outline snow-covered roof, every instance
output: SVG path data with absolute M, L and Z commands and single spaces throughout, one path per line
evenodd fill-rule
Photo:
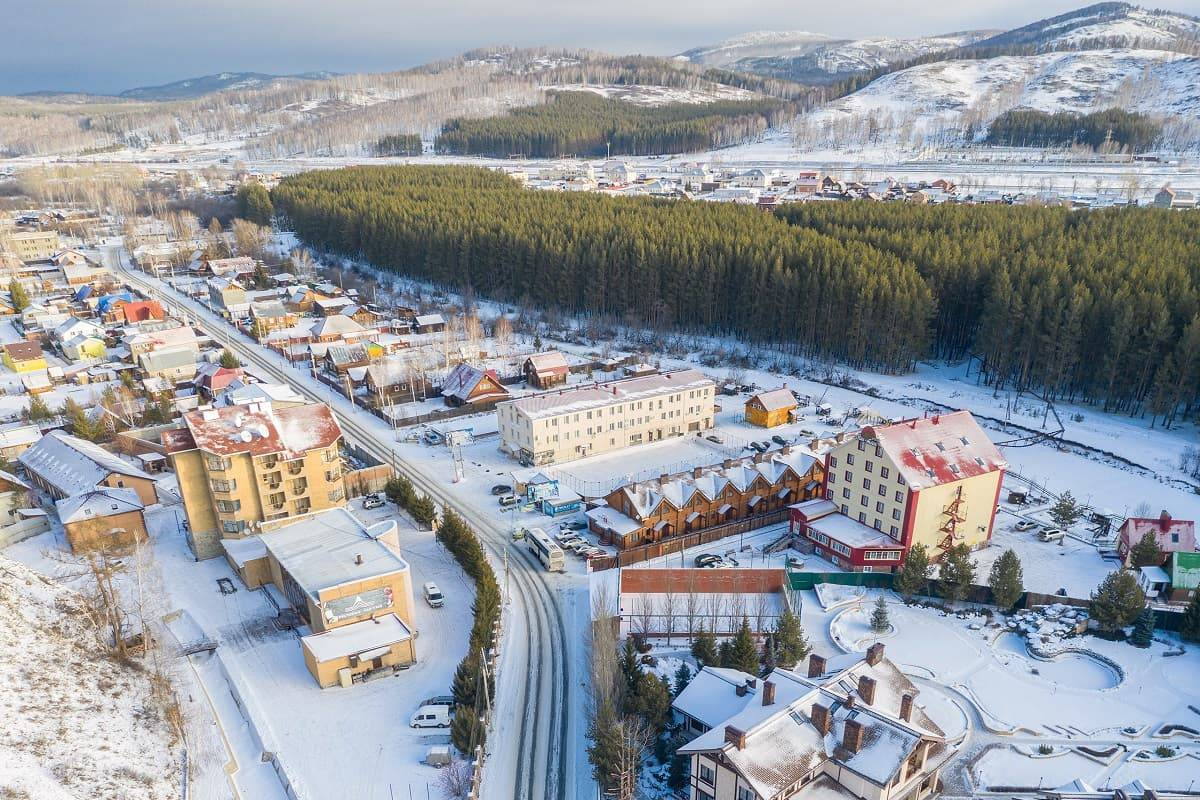
M 746 705 L 758 701 L 757 689 L 738 694 L 737 687 L 747 687 L 752 681 L 757 682 L 757 677 L 736 669 L 705 666 L 695 675 L 672 703 L 673 708 L 711 728 L 715 727 L 744 709 Z
M 265 547 L 302 589 L 316 599 L 321 591 L 341 585 L 408 570 L 408 563 L 378 538 L 395 529 L 396 522 L 390 521 L 367 527 L 345 508 L 333 508 L 300 518 L 291 523 L 261 535 Z
M 54 429 L 48 433 L 35 444 L 20 454 L 18 459 L 28 472 L 37 476 L 48 485 L 55 487 L 65 495 L 77 495 L 95 489 L 98 484 L 113 473 L 151 480 L 151 476 L 95 444 Z
M 0 430 L 0 448 L 6 448 L 23 445 L 31 445 L 42 438 L 42 433 L 38 425 L 22 425 Z
M 67 497 L 56 502 L 57 511 L 61 522 L 65 524 L 79 522 L 89 519 L 110 516 L 143 510 L 144 506 L 134 490 L 126 488 L 110 488 L 106 487 L 88 491 L 82 494 Z
M 177 452 L 195 448 L 217 455 L 247 453 L 256 456 L 278 453 L 286 458 L 300 456 L 312 450 L 329 448 L 341 437 L 340 427 L 330 408 L 324 404 L 313 403 L 276 409 L 269 401 L 188 412 L 183 418 L 186 427 L 163 432 L 163 442 L 168 452 Z
M 535 372 L 542 373 L 565 372 L 569 371 L 569 365 L 564 353 L 555 350 L 532 354 L 526 359 Z
M 245 383 L 240 379 L 232 382 L 227 387 L 214 401 L 214 405 L 220 407 L 238 405 L 245 405 L 262 402 L 300 404 L 305 403 L 305 398 L 294 390 L 290 385 L 281 383 Z
M 415 321 L 416 325 L 421 327 L 446 324 L 442 314 L 426 314 L 424 315 L 415 315 Z
M 1005 469 L 1008 463 L 968 411 L 958 411 L 924 418 L 907 420 L 890 425 L 864 428 L 861 435 L 864 439 L 877 441 L 909 486 L 915 490 L 935 486 Z
M 672 372 L 628 378 L 612 382 L 537 394 L 513 400 L 509 404 L 524 416 L 535 418 L 578 412 L 632 400 L 643 399 L 684 390 L 715 386 L 714 382 L 696 369 L 683 369 Z
M 357 655 L 411 639 L 412 633 L 399 617 L 394 613 L 336 628 L 319 634 L 311 634 L 301 638 L 302 646 L 311 652 L 317 663 Z
M 340 315 L 333 315 L 322 318 L 312 325 L 310 332 L 314 337 L 341 336 L 365 332 L 369 330 L 352 318 Z
M 786 388 L 777 388 L 777 389 L 761 392 L 751 397 L 747 402 L 758 401 L 766 411 L 783 410 L 796 408 L 798 404 L 792 392 Z
M 833 513 L 808 522 L 808 527 L 813 531 L 823 534 L 848 546 L 856 548 L 879 547 L 900 547 L 901 543 L 882 532 L 840 513 Z
M 460 363 L 449 372 L 444 380 L 441 394 L 445 397 L 451 397 L 463 402 L 474 399 L 479 400 L 496 397 L 508 396 L 508 391 L 497 381 L 485 371 L 465 363 Z M 496 387 L 473 399 L 472 394 L 484 379 L 491 379 Z
M 640 530 L 641 525 L 613 508 L 606 506 L 598 506 L 587 511 L 586 516 L 600 527 L 621 536 L 625 536 Z

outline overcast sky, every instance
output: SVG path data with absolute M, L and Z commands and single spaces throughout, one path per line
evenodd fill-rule
M 615 53 L 670 54 L 752 30 L 805 30 L 847 37 L 924 35 L 979 28 L 1012 28 L 1085 5 L 1087 0 L 676 0 L 419 0 L 60 0 L 21 3 L 5 0 L 3 43 L 0 47 L 0 93 L 8 94 L 47 89 L 108 93 L 224 71 L 251 71 L 282 74 L 316 70 L 347 72 L 399 69 L 486 45 L 587 47 Z M 1200 0 L 1161 0 L 1155 5 L 1200 15 Z

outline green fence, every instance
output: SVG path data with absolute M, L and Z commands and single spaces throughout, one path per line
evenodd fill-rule
M 815 585 L 824 583 L 847 586 L 860 586 L 868 588 L 892 588 L 894 581 L 894 576 L 888 573 L 843 572 L 831 573 L 804 572 L 788 570 L 787 577 L 793 591 L 811 590 Z

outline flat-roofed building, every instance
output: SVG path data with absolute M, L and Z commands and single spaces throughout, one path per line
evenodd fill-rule
M 9 233 L 5 238 L 6 244 L 10 251 L 23 261 L 49 261 L 60 249 L 58 232 L 52 230 L 26 231 Z
M 644 376 L 529 396 L 498 404 L 497 409 L 502 448 L 527 465 L 545 465 L 618 450 L 631 446 L 710 429 L 714 418 L 715 383 L 697 369 L 684 370 Z
M 286 519 L 344 505 L 345 496 L 340 453 L 341 430 L 331 410 L 326 405 L 312 403 L 276 409 L 269 401 L 189 412 L 183 416 L 183 426 L 162 433 L 163 446 L 177 473 L 189 525 L 188 542 L 197 558 L 209 558 L 221 554 L 220 539 L 250 536 L 266 522 Z

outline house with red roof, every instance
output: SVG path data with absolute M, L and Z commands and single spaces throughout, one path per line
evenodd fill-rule
M 920 542 L 935 561 L 953 546 L 964 544 L 973 549 L 984 547 L 990 540 L 998 499 L 1007 462 L 967 410 L 957 412 L 863 428 L 857 435 L 844 436 L 826 453 L 824 497 L 791 506 L 791 530 L 806 551 L 818 553 L 844 569 L 867 572 L 893 572 L 901 565 L 909 548 Z
M 1117 546 L 1118 553 L 1122 560 L 1128 561 L 1130 552 L 1148 532 L 1154 536 L 1162 556 L 1162 563 L 1166 563 L 1173 553 L 1190 553 L 1196 551 L 1195 523 L 1191 520 L 1175 519 L 1164 509 L 1157 518 L 1130 517 L 1121 527 Z

